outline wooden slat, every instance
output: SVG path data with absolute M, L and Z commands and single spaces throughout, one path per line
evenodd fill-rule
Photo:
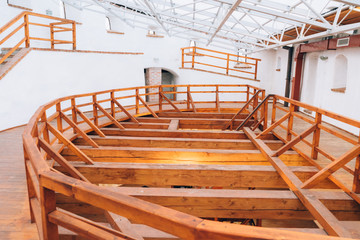
M 158 118 L 157 114 L 150 108 L 152 107 L 148 107 L 150 106 L 140 97 L 142 96 L 137 95 L 137 99 L 139 99 L 142 103 L 148 110 L 155 118 Z
M 315 125 L 311 126 L 311 127 L 304 131 L 295 138 L 294 139 L 290 141 L 285 145 L 275 152 L 272 156 L 276 156 L 277 157 L 279 156 L 288 150 L 303 139 L 304 138 L 313 132 L 317 127 L 316 123 Z
M 75 129 L 78 134 L 82 136 L 84 140 L 92 146 L 96 148 L 100 148 L 99 147 L 96 142 L 93 141 L 85 132 L 80 129 L 78 125 L 73 122 L 69 117 L 62 112 L 60 111 L 59 113 L 61 117 L 62 118 L 73 128 Z
M 272 130 L 278 126 L 283 122 L 290 117 L 291 113 L 289 112 L 286 114 L 285 115 L 275 122 L 270 126 L 258 135 L 256 137 L 257 139 L 261 137 L 266 134 L 270 133 Z
M 105 240 L 109 239 L 120 240 L 137 240 L 133 238 L 124 234 L 88 220 L 79 216 L 73 214 L 64 210 L 59 209 L 49 213 L 49 220 L 54 223 L 64 227 L 70 230 L 75 232 L 81 236 L 91 239 L 101 239 Z
M 95 106 L 102 112 L 103 112 L 106 117 L 116 126 L 121 129 L 125 129 L 125 127 L 120 123 L 112 116 L 111 115 L 111 114 L 106 111 L 100 104 L 96 103 L 95 102 Z
M 70 141 L 61 134 L 58 130 L 54 128 L 51 124 L 48 123 L 46 124 L 49 130 L 54 135 L 67 147 L 74 153 L 83 161 L 88 164 L 93 164 L 93 161 L 87 156 L 77 147 Z
M 360 153 L 360 145 L 357 145 L 331 163 L 321 170 L 311 178 L 304 183 L 301 187 L 304 188 L 311 188 L 315 186 L 316 184 L 329 176 L 348 162 L 359 155 Z
M 96 132 L 99 136 L 104 137 L 105 137 L 105 134 L 90 120 L 80 109 L 75 106 L 74 107 L 75 110 L 78 114 L 79 112 L 80 117 Z
M 160 93 L 160 94 L 164 100 L 165 99 L 177 112 L 181 112 L 177 106 L 170 100 L 161 92 Z
M 302 183 L 296 175 L 277 157 L 272 157 L 271 151 L 260 139 L 256 139 L 256 135 L 248 128 L 244 128 L 244 131 L 246 134 L 268 159 L 284 180 L 288 185 L 291 190 L 295 193 L 303 204 L 308 209 L 318 222 L 322 225 L 329 235 L 344 237 L 351 237 L 351 234 L 341 225 L 339 221 L 309 190 L 302 189 L 301 186 Z
M 41 139 L 39 139 L 39 146 L 47 152 L 49 156 L 50 156 L 59 164 L 73 177 L 77 179 L 80 179 L 84 181 L 89 182 L 78 170 L 74 167 L 63 157 L 51 147 L 48 143 Z
M 133 239 L 140 240 L 144 240 L 144 238 L 135 231 L 137 230 L 133 228 L 133 224 L 126 218 L 108 211 L 105 211 L 105 215 L 112 227 L 112 228 L 125 234 L 132 237 Z
M 188 98 L 192 107 L 194 113 L 195 112 L 196 114 L 197 111 L 193 100 L 192 96 L 190 92 L 186 93 L 188 94 Z
M 217 165 L 179 164 L 169 163 L 165 164 L 155 163 L 133 163 L 129 161 L 125 163 L 107 162 L 95 162 L 94 165 L 86 165 L 76 162 L 72 162 L 72 165 L 88 179 L 95 184 L 130 184 L 154 186 L 172 186 L 176 185 L 195 186 L 214 186 L 228 188 L 246 188 L 250 187 L 263 188 L 276 188 L 283 189 L 288 187 L 272 166 L 250 165 Z M 295 166 L 289 167 L 300 180 L 307 180 L 317 172 L 316 168 L 312 166 Z M 337 188 L 333 183 L 328 180 L 324 180 L 318 186 L 319 188 L 332 189 Z M 62 166 L 53 166 L 59 170 L 63 170 Z M 222 181 L 217 180 L 222 178 Z
M 118 101 L 114 98 L 113 97 L 111 101 L 115 103 L 127 116 L 131 119 L 131 121 L 138 123 L 138 120 L 129 113 Z

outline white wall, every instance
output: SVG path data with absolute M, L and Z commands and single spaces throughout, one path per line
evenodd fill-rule
M 144 57 L 140 55 L 97 54 L 93 53 L 73 53 L 37 51 L 33 50 L 0 81 L 0 100 L 1 104 L 0 113 L 0 130 L 27 123 L 38 107 L 54 99 L 70 95 L 119 88 L 138 86 L 144 85 L 144 77 L 142 63 Z
M 335 50 L 318 52 L 306 54 L 304 70 L 303 83 L 301 95 L 301 101 L 348 117 L 360 120 L 360 95 L 359 64 L 360 48 L 346 48 Z M 347 84 L 345 93 L 342 93 L 331 91 L 333 87 L 333 79 L 336 71 L 338 71 L 337 67 L 335 63 L 335 58 L 340 55 L 344 55 L 348 59 Z M 359 129 L 355 129 L 345 124 L 341 124 L 337 122 L 328 119 L 329 122 L 342 127 L 351 132 L 358 134 Z M 327 56 L 328 60 L 320 60 L 319 56 Z

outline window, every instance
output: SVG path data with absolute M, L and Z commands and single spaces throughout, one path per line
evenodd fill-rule
M 333 86 L 331 90 L 335 92 L 339 92 L 344 93 L 346 89 L 347 80 L 348 64 L 347 58 L 343 55 L 338 55 L 335 60 L 334 72 L 333 77 Z

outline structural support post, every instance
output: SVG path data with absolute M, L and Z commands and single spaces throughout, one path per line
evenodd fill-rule
M 301 53 L 299 49 L 296 58 L 295 76 L 293 79 L 291 95 L 291 99 L 293 99 L 299 101 L 300 99 L 300 90 L 302 75 L 303 65 L 305 53 Z M 295 111 L 298 111 L 298 107 L 295 107 Z
M 321 124 L 322 118 L 322 114 L 321 114 L 317 112 L 315 118 L 315 123 L 317 124 L 317 128 L 316 129 L 314 132 L 313 136 L 312 149 L 311 154 L 311 158 L 316 159 L 318 158 L 318 152 L 317 148 L 319 147 L 320 139 L 320 131 L 319 124 Z
M 29 28 L 29 19 L 28 14 L 25 14 L 24 17 L 25 26 L 24 24 L 25 34 L 25 47 L 28 48 L 30 47 L 30 43 Z

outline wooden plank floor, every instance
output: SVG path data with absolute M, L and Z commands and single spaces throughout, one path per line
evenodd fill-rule
M 14 129 L 8 130 L 0 133 L 0 239 L 38 239 L 36 225 L 30 223 L 29 214 L 29 208 L 27 198 L 26 180 L 25 177 L 23 155 L 21 135 L 25 127 L 19 127 Z M 336 141 L 335 142 L 333 136 L 325 134 L 322 145 L 326 149 L 332 149 L 333 152 L 338 152 L 342 153 L 347 146 Z M 294 132 L 300 132 L 308 126 L 302 121 L 296 121 L 294 127 Z M 329 163 L 329 161 L 324 160 L 322 156 L 319 160 L 324 165 Z M 344 176 L 347 181 L 348 185 L 351 182 Z M 349 164 L 349 166 L 353 166 L 353 162 Z M 269 112 L 271 113 L 271 108 Z
M 8 130 L 0 133 L 0 239 L 38 239 L 38 235 L 36 225 L 30 223 L 29 207 L 28 203 L 26 182 L 21 135 L 24 130 L 24 127 L 19 127 L 14 129 Z

